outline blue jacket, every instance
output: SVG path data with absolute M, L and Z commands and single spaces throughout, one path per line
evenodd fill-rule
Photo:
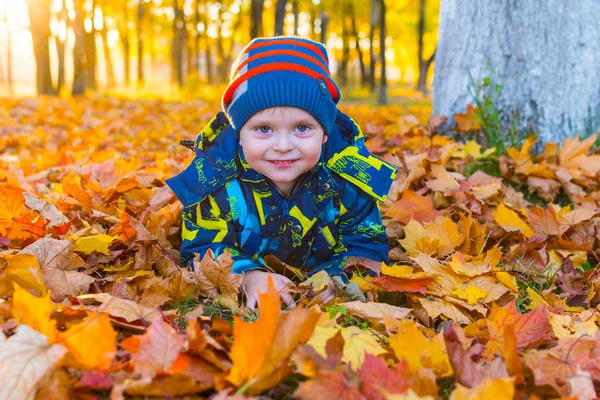
M 196 252 L 203 256 L 208 248 L 217 255 L 230 248 L 234 261 L 233 273 L 241 273 L 254 269 L 269 269 L 264 257 L 271 254 L 290 266 L 298 268 L 305 275 L 311 275 L 321 270 L 346 278 L 344 269 L 348 256 L 361 256 L 377 261 L 388 261 L 388 239 L 383 226 L 378 201 L 384 201 L 397 171 L 395 167 L 373 156 L 364 145 L 365 137 L 355 121 L 338 110 L 334 128 L 323 146 L 320 162 L 302 178 L 301 182 L 287 199 L 282 197 L 269 180 L 251 168 L 246 162 L 235 131 L 222 112 L 216 115 L 196 138 L 196 156 L 190 165 L 178 175 L 166 181 L 183 205 L 182 243 L 180 251 L 182 265 L 190 265 Z

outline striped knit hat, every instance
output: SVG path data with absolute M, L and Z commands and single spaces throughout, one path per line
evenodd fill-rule
M 222 106 L 232 125 L 237 131 L 256 113 L 267 108 L 281 106 L 297 107 L 310 113 L 322 126 L 326 133 L 331 132 L 337 113 L 336 105 L 339 101 L 341 96 L 340 90 L 331 77 L 328 66 L 329 61 L 326 48 L 320 43 L 305 38 L 281 36 L 277 37 L 253 39 L 243 50 L 232 67 L 230 81 L 222 99 Z

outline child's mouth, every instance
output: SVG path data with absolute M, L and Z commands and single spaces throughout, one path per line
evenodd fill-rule
M 297 161 L 298 160 L 269 160 L 270 163 L 279 168 L 285 168 L 289 167 Z

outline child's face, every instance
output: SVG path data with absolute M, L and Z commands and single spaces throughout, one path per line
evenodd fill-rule
M 300 176 L 311 169 L 318 163 L 321 152 L 322 144 L 326 142 L 327 137 L 317 120 L 309 113 L 301 109 L 293 107 L 272 107 L 261 111 L 253 115 L 240 130 L 240 142 L 247 162 L 251 168 L 269 178 L 283 195 L 289 196 L 295 183 Z

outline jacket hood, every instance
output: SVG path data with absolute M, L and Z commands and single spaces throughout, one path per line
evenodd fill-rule
M 196 156 L 189 166 L 179 174 L 165 181 L 185 207 L 201 201 L 229 181 L 239 175 L 245 167 L 238 166 L 239 142 L 236 132 L 223 112 L 219 112 L 202 130 L 196 138 Z M 384 201 L 397 172 L 396 167 L 372 155 L 365 146 L 365 137 L 357 123 L 350 117 L 338 110 L 335 123 L 321 154 L 321 161 L 324 166 L 346 180 L 356 185 L 362 190 L 379 201 Z

